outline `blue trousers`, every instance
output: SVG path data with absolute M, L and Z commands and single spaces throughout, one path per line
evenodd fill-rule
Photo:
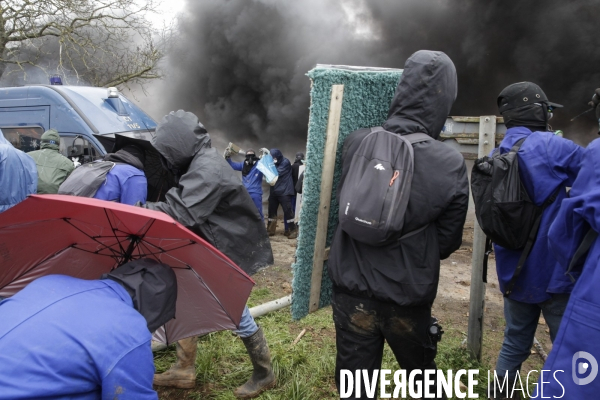
M 262 201 L 262 194 L 256 193 L 249 193 L 253 201 L 259 212 L 261 218 L 264 222 L 263 208 Z
M 236 334 L 242 338 L 250 337 L 259 329 L 254 319 L 251 315 L 246 304 L 240 322 L 239 329 L 232 331 Z
M 529 357 L 540 315 L 542 313 L 550 332 L 551 340 L 554 341 L 570 296 L 569 294 L 555 294 L 551 299 L 539 304 L 530 304 L 504 298 L 504 312 L 506 324 L 504 339 L 496 365 L 496 372 L 498 376 L 508 375 L 509 379 L 515 378 L 523 362 Z

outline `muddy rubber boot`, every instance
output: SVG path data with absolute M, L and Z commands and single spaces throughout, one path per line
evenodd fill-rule
M 275 220 L 269 220 L 268 223 L 267 227 L 267 231 L 269 236 L 274 236 L 276 233 L 277 221 Z
M 290 228 L 290 233 L 288 237 L 288 239 L 296 239 L 298 235 L 298 228 L 296 223 L 291 223 L 289 224 Z
M 290 230 L 288 229 L 284 231 L 284 236 L 289 237 L 290 233 Z
M 270 354 L 270 352 L 261 326 L 252 336 L 245 338 L 241 338 L 246 348 L 253 366 L 253 373 L 250 379 L 243 385 L 235 390 L 234 394 L 237 398 L 248 399 L 256 397 L 262 392 L 275 386 L 276 382 L 276 378 L 273 372 Z
M 193 338 L 182 339 L 176 343 L 177 361 L 170 369 L 161 374 L 155 374 L 154 377 L 153 384 L 157 386 L 165 386 L 186 389 L 194 388 L 196 375 L 195 370 L 195 363 L 197 348 L 197 337 L 191 337 Z

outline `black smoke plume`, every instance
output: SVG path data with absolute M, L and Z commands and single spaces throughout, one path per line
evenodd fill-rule
M 473 115 L 498 114 L 496 103 L 497 94 L 508 84 L 526 80 L 536 82 L 544 89 L 550 100 L 564 105 L 551 122 L 554 129 L 563 129 L 567 136 L 584 145 L 595 137 L 598 127 L 591 112 L 570 123 L 571 118 L 585 110 L 595 88 L 600 86 L 600 55 L 599 36 L 600 8 L 594 0 L 536 2 L 532 1 L 420 0 L 308 0 L 289 2 L 270 0 L 189 0 L 179 24 L 177 39 L 171 48 L 169 88 L 163 110 L 182 108 L 195 112 L 210 130 L 224 141 L 231 141 L 254 147 L 281 147 L 290 155 L 304 148 L 308 121 L 310 81 L 304 74 L 317 64 L 339 64 L 402 68 L 406 58 L 419 49 L 441 50 L 447 53 L 456 65 L 459 77 L 459 92 L 452 115 Z

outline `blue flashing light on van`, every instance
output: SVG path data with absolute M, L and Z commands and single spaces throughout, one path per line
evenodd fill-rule
M 40 149 L 40 137 L 47 129 L 56 129 L 61 136 L 60 153 L 81 163 L 89 162 L 103 157 L 107 151 L 111 151 L 115 133 L 148 140 L 155 134 L 156 122 L 115 88 L 103 88 L 79 86 L 64 86 L 55 79 L 51 85 L 32 85 L 17 87 L 0 88 L 0 127 L 5 138 L 17 148 L 26 152 Z

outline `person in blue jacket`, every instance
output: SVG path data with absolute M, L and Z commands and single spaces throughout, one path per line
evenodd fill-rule
M 144 167 L 145 155 L 144 150 L 137 146 L 133 145 L 126 145 L 121 149 L 114 153 L 109 153 L 104 157 L 104 161 L 110 161 L 115 162 L 115 166 L 109 171 L 104 182 L 97 191 L 93 198 L 104 200 L 120 202 L 124 204 L 134 205 L 138 202 L 145 205 L 147 197 L 147 179 L 144 172 Z
M 4 136 L 0 130 L 0 213 L 22 201 L 30 194 L 35 194 L 37 191 L 38 178 L 37 167 L 35 161 L 25 153 L 15 148 Z
M 508 375 L 511 380 L 515 378 L 523 363 L 529 356 L 540 314 L 543 313 L 552 341 L 556 336 L 573 284 L 564 274 L 549 250 L 547 239 L 548 231 L 558 212 L 562 201 L 566 196 L 566 188 L 572 185 L 580 169 L 584 149 L 573 142 L 548 131 L 548 122 L 552 115 L 552 110 L 560 105 L 549 102 L 545 94 L 539 86 L 530 82 L 520 82 L 508 86 L 498 96 L 498 106 L 507 128 L 506 134 L 499 147 L 500 153 L 506 153 L 521 139 L 526 138 L 518 152 L 519 174 L 527 192 L 535 204 L 542 206 L 550 196 L 556 195 L 556 200 L 544 209 L 536 240 L 510 295 L 504 297 L 504 313 L 506 324 L 504 339 L 496 365 L 496 373 L 500 376 Z M 511 250 L 495 245 L 497 273 L 501 292 L 506 295 L 506 287 L 512 279 L 522 250 Z
M 285 234 L 288 238 L 293 239 L 297 237 L 297 227 L 294 221 L 294 211 L 292 208 L 292 198 L 295 194 L 295 190 L 292 177 L 292 166 L 289 160 L 283 156 L 280 150 L 276 149 L 271 149 L 270 153 L 278 170 L 278 178 L 276 184 L 270 188 L 270 193 L 268 201 L 268 223 L 267 230 L 270 236 L 274 236 L 276 232 L 277 220 L 277 212 L 280 204 L 284 213 L 284 220 L 288 225 L 288 230 Z
M 262 202 L 262 184 L 263 174 L 258 170 L 257 165 L 259 159 L 256 155 L 254 149 L 247 149 L 244 162 L 233 162 L 230 158 L 231 153 L 226 151 L 226 161 L 231 165 L 234 170 L 242 172 L 242 182 L 249 194 L 258 210 L 262 220 L 264 221 Z
M 600 239 L 596 236 L 600 229 L 600 139 L 596 139 L 586 148 L 582 161 L 581 170 L 570 191 L 570 197 L 563 200 L 561 207 L 548 233 L 548 247 L 561 266 L 561 274 L 573 278 L 576 282 L 551 351 L 543 369 L 553 371 L 545 374 L 543 393 L 546 398 L 587 399 L 597 398 L 600 387 L 600 378 L 596 378 L 600 356 L 600 292 L 598 288 L 600 284 Z M 592 234 L 589 250 L 580 257 L 573 270 L 567 273 L 567 269 L 577 250 L 588 233 Z M 556 379 L 551 375 L 556 374 Z
M 15 295 L 0 302 L 0 400 L 37 399 L 107 399 L 134 400 L 159 399 L 152 387 L 154 366 L 150 343 L 152 332 L 175 316 L 177 286 L 175 274 L 171 268 L 150 259 L 140 259 L 121 266 L 98 280 L 84 280 L 62 275 L 49 275 L 36 279 Z
M 600 240 L 598 236 L 600 229 L 600 138 L 590 143 L 585 150 L 581 164 L 581 169 L 569 193 L 569 198 L 564 199 L 559 212 L 550 228 L 548 235 L 548 245 L 561 267 L 561 272 L 576 281 L 569 303 L 564 314 L 558 334 L 543 369 L 552 371 L 552 375 L 547 373 L 543 384 L 544 396 L 548 398 L 590 399 L 597 397 L 600 390 L 600 381 L 597 377 L 600 357 L 600 344 L 597 339 L 600 335 L 600 292 L 598 288 L 600 284 Z M 596 117 L 600 122 L 600 89 L 596 89 L 596 93 L 591 104 L 596 110 Z M 573 262 L 572 271 L 568 268 Z M 553 373 L 557 379 L 552 378 Z

